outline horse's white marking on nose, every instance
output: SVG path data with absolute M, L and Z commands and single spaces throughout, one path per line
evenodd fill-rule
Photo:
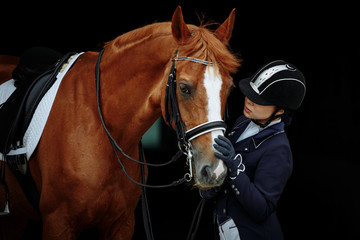
M 215 176 L 216 174 L 216 179 L 218 179 L 221 174 L 225 171 L 224 162 L 221 160 L 220 159 L 218 165 L 214 171 Z
M 220 77 L 219 71 L 212 66 L 207 66 L 204 77 L 204 86 L 206 90 L 208 103 L 207 109 L 208 111 L 208 121 L 211 121 L 222 120 L 221 115 L 221 104 L 220 93 L 222 86 L 222 80 Z M 223 132 L 220 130 L 215 130 L 217 131 L 212 131 L 212 139 L 216 138 L 219 135 L 223 135 Z
M 221 102 L 220 93 L 222 86 L 222 80 L 220 76 L 219 71 L 212 66 L 208 66 L 205 71 L 204 80 L 204 86 L 206 90 L 208 103 L 207 109 L 208 111 L 208 121 L 222 120 L 221 113 Z M 225 170 L 224 164 L 222 160 L 219 160 L 218 164 L 214 171 L 215 176 L 216 174 L 216 180 Z M 215 138 L 219 135 L 223 135 L 223 132 L 221 130 L 211 131 L 211 133 L 213 144 Z

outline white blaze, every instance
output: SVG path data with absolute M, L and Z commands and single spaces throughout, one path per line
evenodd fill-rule
M 206 90 L 208 103 L 208 121 L 215 121 L 222 120 L 221 115 L 221 104 L 220 93 L 222 86 L 222 81 L 219 73 L 217 68 L 217 72 L 215 72 L 215 70 L 213 66 L 207 66 L 204 77 L 204 86 Z M 220 129 L 218 132 L 222 132 Z
M 207 66 L 204 77 L 204 86 L 206 90 L 208 103 L 207 110 L 208 108 L 208 117 L 207 121 L 215 121 L 222 120 L 221 113 L 221 102 L 220 93 L 222 86 L 222 80 L 220 76 L 219 70 L 214 68 L 213 66 Z M 217 179 L 224 170 L 225 170 L 223 161 L 219 159 L 219 163 L 214 172 L 216 175 Z M 212 139 L 213 143 L 215 138 L 219 135 L 223 135 L 223 132 L 220 130 L 216 130 L 211 132 Z

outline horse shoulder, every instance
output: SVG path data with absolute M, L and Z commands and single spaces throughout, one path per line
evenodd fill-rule
M 63 194 L 68 191 L 73 192 L 80 197 L 99 191 L 110 176 L 112 162 L 109 160 L 113 158 L 113 152 L 104 130 L 101 125 L 96 104 L 96 100 L 94 74 L 94 68 L 96 59 L 92 53 L 84 53 L 65 76 L 61 84 L 46 125 L 40 142 L 38 146 L 38 157 L 42 175 L 49 179 L 43 179 L 43 184 L 49 184 L 50 189 L 54 184 L 59 185 L 58 194 Z M 79 189 L 87 190 L 81 193 Z

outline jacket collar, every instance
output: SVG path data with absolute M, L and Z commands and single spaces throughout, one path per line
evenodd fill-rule
M 240 144 L 244 144 L 248 146 L 250 146 L 244 142 L 248 142 L 248 143 L 252 142 L 256 150 L 263 142 L 264 142 L 274 136 L 281 133 L 285 132 L 284 129 L 285 125 L 284 122 L 282 122 L 275 124 L 266 128 L 257 134 L 251 137 L 244 139 L 234 145 Z M 245 116 L 241 116 L 236 122 L 234 127 L 230 133 L 228 134 L 230 140 L 234 143 L 236 142 L 242 132 L 244 131 L 251 120 L 251 119 L 246 118 Z
M 264 142 L 272 137 L 276 135 L 284 132 L 284 128 L 285 126 L 284 122 L 280 122 L 280 123 L 275 124 L 265 129 L 252 137 L 252 140 L 256 149 Z

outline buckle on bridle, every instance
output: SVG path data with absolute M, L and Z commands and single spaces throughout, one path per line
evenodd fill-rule
M 190 142 L 188 142 L 186 148 L 187 152 L 186 150 L 185 155 L 187 155 L 187 161 L 186 163 L 189 168 L 189 173 L 187 173 L 184 175 L 184 179 L 188 182 L 190 182 L 192 180 L 193 176 L 193 169 L 192 165 L 193 157 L 192 150 L 192 146 Z

